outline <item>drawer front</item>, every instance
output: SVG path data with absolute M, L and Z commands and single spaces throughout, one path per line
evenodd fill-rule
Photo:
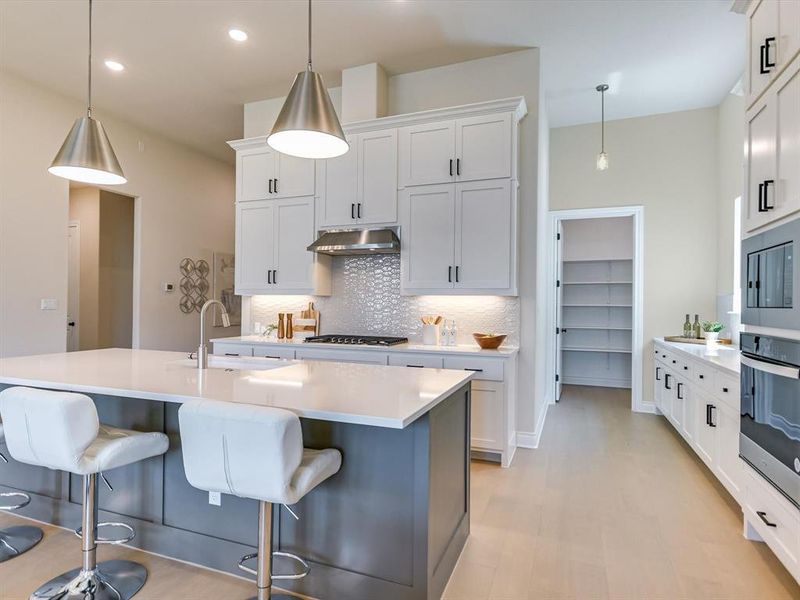
M 213 345 L 213 354 L 222 356 L 245 357 L 250 357 L 254 356 L 253 351 L 253 347 L 249 345 L 243 344 L 223 343 L 215 342 Z
M 748 520 L 788 569 L 797 574 L 798 560 L 798 552 L 800 544 L 800 517 L 795 509 L 773 489 L 769 483 L 747 466 L 745 509 Z
M 656 349 L 655 358 L 660 362 L 667 365 L 671 365 L 672 357 L 672 353 L 665 349 L 666 348 L 658 347 Z
M 740 394 L 739 379 L 731 375 L 718 371 L 715 374 L 715 395 L 722 401 L 732 408 L 738 410 L 740 406 Z
M 387 353 L 371 351 L 344 350 L 324 349 L 316 349 L 298 348 L 295 352 L 295 358 L 302 360 L 316 360 L 336 362 L 373 364 L 383 365 L 387 365 Z
M 461 370 L 474 371 L 476 379 L 494 381 L 503 381 L 504 377 L 504 361 L 501 359 L 492 359 L 480 357 L 445 356 L 443 362 L 443 368 Z
M 443 368 L 443 357 L 441 356 L 412 353 L 390 353 L 388 360 L 389 366 L 397 366 L 423 368 Z
M 712 392 L 714 391 L 715 377 L 716 370 L 705 364 L 697 362 L 699 363 L 694 363 L 694 383 L 701 387 L 704 390 Z
M 270 346 L 253 346 L 253 356 L 257 357 L 277 359 L 295 359 L 295 348 Z

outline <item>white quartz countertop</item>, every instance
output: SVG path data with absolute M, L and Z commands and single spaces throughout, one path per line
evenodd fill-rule
M 327 348 L 343 350 L 361 350 L 385 352 L 434 353 L 453 354 L 465 356 L 499 357 L 503 358 L 512 356 L 518 352 L 518 347 L 502 345 L 498 350 L 483 350 L 476 344 L 468 344 L 452 346 L 439 346 L 407 343 L 390 346 L 351 345 L 324 343 L 304 343 L 302 339 L 282 340 L 256 335 L 242 336 L 212 339 L 211 342 L 251 345 L 300 347 L 309 348 Z
M 0 383 L 168 402 L 182 403 L 198 399 L 209 399 L 284 408 L 306 418 L 400 429 L 405 427 L 430 410 L 473 377 L 473 373 L 459 370 L 426 369 L 318 361 L 299 362 L 260 358 L 244 358 L 210 357 L 210 368 L 203 371 L 196 369 L 185 353 L 144 350 L 106 349 L 0 359 Z
M 656 341 L 672 349 L 684 353 L 697 360 L 701 360 L 709 363 L 716 367 L 726 370 L 738 376 L 740 372 L 740 354 L 738 347 L 723 345 L 718 345 L 712 349 L 707 348 L 705 344 L 696 344 L 672 342 L 665 341 L 664 338 L 656 338 Z

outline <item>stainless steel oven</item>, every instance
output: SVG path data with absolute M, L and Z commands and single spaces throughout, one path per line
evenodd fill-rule
M 794 259 L 795 244 L 800 242 L 800 218 L 793 221 L 742 241 L 742 323 L 746 325 L 800 330 L 800 305 L 794 300 L 797 295 L 796 287 L 800 279 Z
M 800 508 L 800 341 L 743 332 L 741 336 L 741 381 L 740 456 L 758 471 L 796 505 Z

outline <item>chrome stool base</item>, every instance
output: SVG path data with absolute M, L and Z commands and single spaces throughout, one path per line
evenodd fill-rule
M 0 531 L 0 563 L 20 555 L 37 545 L 43 539 L 43 533 L 41 529 L 29 526 L 15 526 Z
M 99 563 L 93 571 L 86 571 L 79 568 L 60 575 L 42 586 L 31 595 L 29 600 L 128 600 L 138 592 L 145 584 L 147 577 L 147 571 L 144 566 L 131 561 L 119 560 L 112 560 Z

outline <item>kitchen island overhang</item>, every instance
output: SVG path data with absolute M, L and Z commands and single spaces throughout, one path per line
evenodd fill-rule
M 177 413 L 180 403 L 202 398 L 276 406 L 295 411 L 301 418 L 305 445 L 312 448 L 336 447 L 343 452 L 343 470 L 294 506 L 300 522 L 279 506 L 275 508 L 275 548 L 307 557 L 313 565 L 310 577 L 291 583 L 280 581 L 282 587 L 318 598 L 409 599 L 439 598 L 469 533 L 470 372 L 338 363 L 275 361 L 270 359 L 212 360 L 212 368 L 198 372 L 181 353 L 115 349 L 0 360 L 0 388 L 15 385 L 83 392 L 94 398 L 102 421 L 115 426 L 166 432 L 172 441 L 167 455 L 110 472 L 114 493 L 101 489 L 99 506 L 108 518 L 127 522 L 138 530 L 132 546 L 237 575 L 236 562 L 256 546 L 257 502 L 225 495 L 220 506 L 211 505 L 207 494 L 191 487 L 184 476 Z M 20 514 L 70 528 L 80 524 L 79 478 L 14 462 L 0 467 L 0 482 L 4 489 L 22 489 L 33 494 L 33 503 Z M 291 568 L 276 560 L 276 573 Z

